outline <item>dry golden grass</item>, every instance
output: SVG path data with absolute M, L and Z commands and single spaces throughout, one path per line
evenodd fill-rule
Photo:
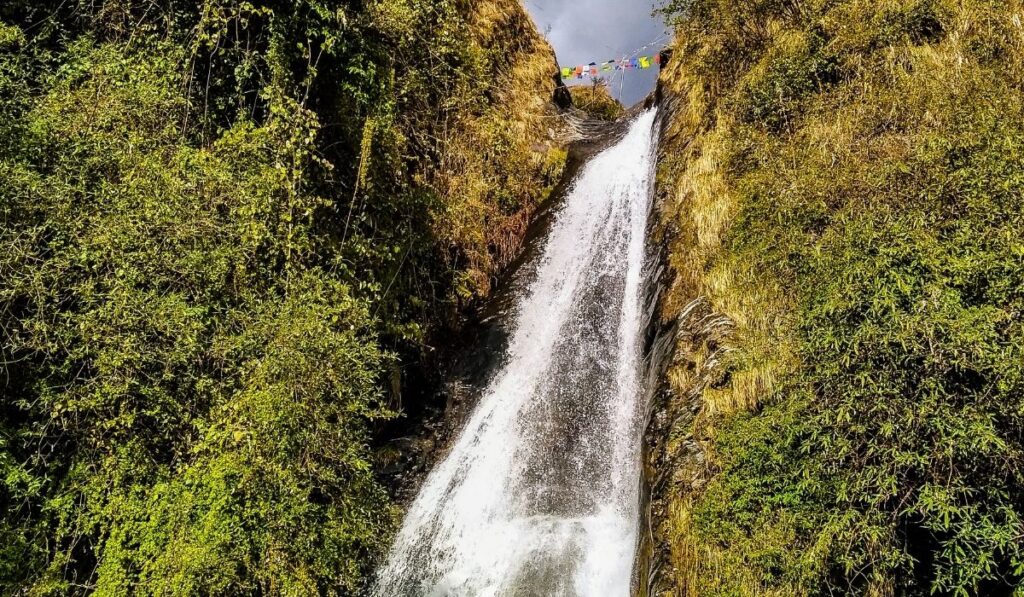
M 784 377 L 800 368 L 790 313 L 794 306 L 784 290 L 760 279 L 752 264 L 723 244 L 738 210 L 736 190 L 728 168 L 739 118 L 729 103 L 720 100 L 741 88 L 744 82 L 731 80 L 708 66 L 725 54 L 731 39 L 764 40 L 768 48 L 761 56 L 771 56 L 773 52 L 792 53 L 807 37 L 785 29 L 779 19 L 767 18 L 744 31 L 704 31 L 700 40 L 678 38 L 674 60 L 661 72 L 661 86 L 678 104 L 663 138 L 663 158 L 657 179 L 664 199 L 661 227 L 669 233 L 671 265 L 676 273 L 661 315 L 674 320 L 692 300 L 704 296 L 715 312 L 727 317 L 735 326 L 725 341 L 724 351 L 713 354 L 696 346 L 678 347 L 689 358 L 685 366 L 673 366 L 668 376 L 676 400 L 684 400 L 696 388 L 701 394 L 702 410 L 690 428 L 678 434 L 702 443 L 708 459 L 707 474 L 713 474 L 715 421 L 728 414 L 756 409 L 761 399 L 776 391 Z M 854 74 L 801 123 L 797 140 L 785 148 L 796 172 L 806 161 L 826 166 L 856 160 L 893 161 L 904 158 L 912 149 L 898 131 L 910 114 L 923 114 L 923 121 L 937 128 L 949 127 L 946 114 L 927 108 L 949 89 L 972 85 L 967 44 L 977 43 L 978 31 L 1009 48 L 1005 67 L 1019 81 L 1024 68 L 1024 4 L 1012 0 L 997 11 L 985 9 L 985 2 L 940 1 L 947 32 L 940 42 L 920 44 L 894 43 L 880 54 L 857 51 L 873 42 L 871 25 L 886 9 L 906 7 L 909 0 L 853 0 L 837 3 L 821 24 L 834 39 L 830 43 L 850 49 L 841 70 Z M 669 546 L 674 583 L 665 595 L 702 595 L 702 587 L 715 594 L 723 588 L 717 571 L 727 555 L 725 548 L 702 541 L 692 521 L 693 507 L 699 494 L 689 490 L 694 484 L 670 484 L 667 517 L 660 538 Z M 903 109 L 885 115 L 897 132 L 873 137 L 869 127 L 877 127 L 879 105 L 857 101 L 897 87 L 912 90 Z M 734 566 L 730 568 L 732 595 L 801 595 L 798 587 L 770 591 Z M 729 382 L 721 387 L 703 386 L 699 371 L 710 364 L 730 372 Z M 757 57 L 752 69 L 745 63 L 727 71 L 748 78 L 762 77 L 770 62 Z M 866 595 L 888 597 L 896 593 L 891 583 L 874 580 L 866 588 Z M 866 182 L 854 180 L 836 184 L 862 185 Z M 773 540 L 785 545 L 787 538 L 780 535 Z
M 680 430 L 666 450 L 678 454 L 680 442 L 692 439 L 700 443 L 709 463 L 705 469 L 689 472 L 694 477 L 706 477 L 712 473 L 714 425 L 717 416 L 756 407 L 759 398 L 770 392 L 788 367 L 794 367 L 777 349 L 780 343 L 771 341 L 772 321 L 781 315 L 783 301 L 764 291 L 755 296 L 739 283 L 745 265 L 728 259 L 722 244 L 736 210 L 736 199 L 727 181 L 724 165 L 728 152 L 728 114 L 707 112 L 715 86 L 684 67 L 683 61 L 673 61 L 662 74 L 661 83 L 682 102 L 671 119 L 663 141 L 664 159 L 659 172 L 659 187 L 668 190 L 661 212 L 664 228 L 675 231 L 670 237 L 669 261 L 676 275 L 663 305 L 663 317 L 676 320 L 693 300 L 703 296 L 715 312 L 726 316 L 735 326 L 725 341 L 725 350 L 712 354 L 706 346 L 678 348 L 691 356 L 685 363 L 670 367 L 668 377 L 673 396 L 682 401 L 694 391 L 700 391 L 702 408 L 689 430 Z M 698 578 L 716 569 L 716 562 L 722 555 L 693 536 L 691 488 L 701 482 L 668 484 L 667 520 L 661 521 L 659 532 L 669 548 L 668 563 L 671 569 L 671 586 L 660 587 L 665 595 L 700 595 Z M 733 370 L 731 383 L 719 388 L 706 386 L 703 378 L 708 367 L 724 368 L 727 362 Z
M 580 85 L 569 87 L 573 100 L 573 105 L 592 117 L 603 120 L 615 120 L 624 114 L 625 108 L 614 98 L 609 90 L 606 82 L 600 82 L 595 85 Z
M 670 250 L 670 262 L 677 275 L 666 302 L 666 317 L 676 317 L 681 306 L 698 297 L 706 297 L 714 311 L 727 317 L 736 326 L 729 345 L 735 350 L 728 359 L 733 363 L 758 363 L 754 366 L 740 368 L 733 376 L 733 383 L 721 390 L 705 389 L 703 400 L 705 412 L 712 414 L 726 414 L 756 407 L 759 398 L 772 390 L 780 377 L 794 364 L 787 357 L 783 340 L 776 332 L 779 320 L 785 317 L 786 304 L 775 289 L 749 286 L 743 283 L 751 266 L 729 257 L 721 245 L 736 210 L 736 199 L 726 180 L 723 162 L 726 158 L 729 121 L 721 114 L 717 127 L 702 134 L 693 129 L 680 128 L 670 133 L 665 151 L 669 154 L 680 151 L 684 164 L 674 175 L 673 192 L 662 212 L 679 231 Z M 677 395 L 685 395 L 692 380 L 681 380 L 673 384 Z M 700 124 L 705 119 L 693 119 L 684 111 L 681 121 Z M 680 127 L 678 118 L 671 126 Z
M 533 214 L 560 177 L 567 153 L 558 141 L 561 125 L 551 101 L 555 88 L 553 76 L 556 66 L 553 50 L 539 35 L 521 5 L 513 0 L 490 0 L 474 5 L 470 25 L 478 53 L 494 57 L 489 63 L 491 76 L 480 84 L 490 86 L 489 93 L 496 99 L 481 113 L 462 117 L 449 133 L 436 186 L 447 199 L 444 213 L 434 214 L 439 235 L 469 262 L 456 264 L 464 273 L 460 294 L 463 300 L 489 295 L 492 276 L 514 258 Z

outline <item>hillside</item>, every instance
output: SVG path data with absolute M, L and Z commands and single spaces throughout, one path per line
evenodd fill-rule
M 665 8 L 678 29 L 671 63 L 660 76 L 663 105 L 670 111 L 658 179 L 664 205 L 659 232 L 670 245 L 674 280 L 662 317 L 683 324 L 670 374 L 672 396 L 654 460 L 666 482 L 655 491 L 656 543 L 665 555 L 652 589 L 660 595 L 1019 595 L 1024 574 L 1024 99 L 1024 8 L 1019 1 L 867 0 L 752 2 L 737 0 L 674 0 Z
M 493 278 L 514 257 L 531 215 L 559 178 L 566 154 L 556 141 L 554 55 L 515 0 L 464 2 L 416 0 L 167 3 L 75 0 L 68 2 L 5 2 L 0 9 L 0 413 L 0 594 L 354 594 L 389 541 L 398 514 L 379 482 L 380 456 L 371 446 L 376 429 L 402 412 L 421 410 L 432 349 L 460 324 L 465 308 L 489 294 Z

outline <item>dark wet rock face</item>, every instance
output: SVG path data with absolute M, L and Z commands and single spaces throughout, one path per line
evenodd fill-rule
M 670 270 L 666 258 L 672 231 L 663 229 L 659 212 L 671 189 L 656 187 L 648 235 L 649 264 L 652 270 L 645 279 L 647 312 L 645 362 L 648 379 L 648 409 L 644 440 L 640 543 L 634 569 L 633 593 L 640 597 L 666 594 L 674 590 L 674 574 L 669 568 L 670 545 L 667 531 L 669 488 L 676 494 L 687 494 L 699 490 L 707 480 L 704 449 L 692 434 L 693 423 L 702 406 L 701 397 L 703 390 L 722 376 L 719 359 L 699 359 L 698 354 L 718 354 L 724 349 L 723 342 L 731 329 L 731 322 L 714 312 L 705 300 L 696 297 L 676 318 L 666 319 L 661 316 L 666 292 L 676 274 Z M 674 116 L 678 100 L 660 86 L 645 104 L 659 106 L 664 131 Z M 670 369 L 688 372 L 687 379 L 693 380 L 689 387 L 676 390 L 672 388 L 667 376 Z M 683 431 L 685 437 L 670 437 Z M 659 162 L 664 150 L 659 149 Z

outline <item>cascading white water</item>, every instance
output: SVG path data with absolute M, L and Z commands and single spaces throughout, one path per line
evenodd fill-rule
M 533 280 L 519 304 L 504 365 L 495 374 L 447 457 L 432 471 L 411 507 L 374 589 L 377 596 L 580 595 L 606 597 L 628 594 L 638 534 L 642 404 L 641 290 L 647 216 L 651 197 L 656 136 L 654 110 L 638 115 L 622 139 L 590 160 L 576 179 L 553 223 Z

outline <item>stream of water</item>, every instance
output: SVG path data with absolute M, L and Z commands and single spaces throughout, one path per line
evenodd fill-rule
M 622 138 L 590 160 L 578 174 L 554 220 L 526 292 L 517 300 L 508 351 L 448 454 L 430 474 L 410 508 L 374 589 L 376 596 L 626 596 L 630 593 L 633 562 L 638 539 L 643 411 L 642 340 L 642 289 L 647 221 L 651 201 L 656 144 L 655 110 L 637 115 Z

